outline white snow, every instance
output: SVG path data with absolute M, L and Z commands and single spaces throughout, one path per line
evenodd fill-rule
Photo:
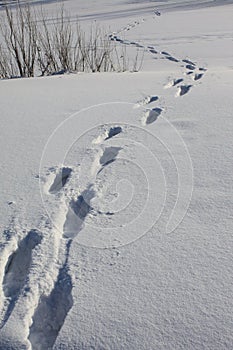
M 85 27 L 94 19 L 106 26 L 121 46 L 127 45 L 128 54 L 133 58 L 138 50 L 144 57 L 141 72 L 81 74 L 72 74 L 43 78 L 0 80 L 1 112 L 1 170 L 0 297 L 0 350 L 95 349 L 161 350 L 188 349 L 233 349 L 233 304 L 232 297 L 233 241 L 232 237 L 233 217 L 232 181 L 233 127 L 232 13 L 233 7 L 230 2 L 192 1 L 172 1 L 155 3 L 139 1 L 132 3 L 123 1 L 109 2 L 103 0 L 83 2 L 69 0 L 65 4 L 75 18 L 78 13 Z M 49 2 L 46 7 L 51 15 L 57 5 Z M 160 17 L 153 14 L 154 7 L 162 12 Z

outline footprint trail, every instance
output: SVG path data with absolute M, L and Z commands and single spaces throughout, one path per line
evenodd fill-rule
M 62 167 L 64 168 L 60 169 L 54 180 L 54 181 L 49 190 L 50 193 L 53 194 L 57 193 L 58 192 L 65 186 L 70 177 L 72 170 L 73 169 L 66 167 Z
M 177 97 L 178 96 L 182 96 L 188 93 L 190 90 L 192 86 L 193 85 L 182 85 L 178 87 Z
M 53 288 L 51 292 L 48 296 L 42 295 L 33 316 L 29 334 L 28 339 L 33 349 L 41 350 L 46 349 L 52 349 L 60 330 L 62 327 L 69 312 L 73 305 L 72 290 L 72 282 L 71 277 L 69 273 L 68 263 L 68 259 L 70 247 L 70 243 L 68 241 L 66 251 L 66 260 L 63 265 L 59 270 L 58 276 Z
M 146 111 L 143 117 L 142 118 L 142 124 L 145 125 L 151 124 L 155 122 L 162 112 L 162 109 L 160 108 L 153 108 L 153 109 Z
M 4 318 L 3 318 L 1 327 L 5 324 L 12 313 L 19 296 L 23 289 L 27 278 L 29 273 L 32 260 L 32 253 L 36 246 L 40 244 L 42 240 L 42 235 L 36 230 L 31 230 L 23 240 L 18 244 L 18 248 L 9 256 L 5 269 L 2 285 L 4 297 L 7 299 Z
M 57 201 L 58 211 L 62 218 L 61 233 L 58 239 L 60 246 L 57 261 L 60 261 L 57 271 L 49 292 L 39 294 L 37 302 L 31 318 L 32 322 L 28 334 L 28 339 L 32 348 L 37 350 L 52 349 L 69 313 L 73 306 L 72 290 L 73 286 L 69 266 L 70 248 L 74 239 L 83 229 L 89 217 L 105 214 L 109 218 L 115 214 L 109 211 L 103 212 L 94 209 L 92 203 L 98 196 L 94 181 L 90 181 L 82 187 L 76 184 L 78 188 L 72 185 L 72 181 L 76 167 L 62 167 L 55 176 L 47 191 L 48 197 Z M 9 255 L 3 275 L 2 286 L 2 291 L 5 299 L 4 304 L 4 309 L 1 327 L 5 325 L 15 308 L 17 302 L 25 289 L 27 279 L 29 278 L 33 261 L 33 251 L 42 244 L 42 234 L 36 230 L 31 230 L 19 243 L 17 249 Z M 167 65 L 177 65 L 181 71 L 182 77 L 176 76 L 164 88 L 172 88 L 178 98 L 187 95 L 192 87 L 201 83 L 207 69 L 203 67 L 198 67 L 196 63 L 187 58 L 177 58 L 171 53 L 152 45 L 147 46 L 135 41 L 123 40 L 118 34 L 127 32 L 145 21 L 145 19 L 128 24 L 117 32 L 109 34 L 109 40 L 115 41 L 119 45 L 131 45 L 135 50 L 141 49 L 153 58 L 163 59 Z M 125 127 L 121 124 L 112 126 L 102 126 L 98 137 L 92 141 L 92 147 L 98 150 L 98 154 L 92 165 L 97 176 L 101 171 L 111 169 L 111 164 L 117 160 L 120 153 L 126 147 L 117 147 L 110 143 L 121 137 Z M 142 108 L 142 114 L 140 114 L 140 121 L 143 126 L 148 128 L 160 118 L 166 107 L 160 105 L 161 98 L 165 99 L 169 92 L 164 92 L 164 96 L 158 96 L 154 90 L 142 99 L 135 103 L 134 108 Z M 63 187 L 67 191 L 62 191 Z

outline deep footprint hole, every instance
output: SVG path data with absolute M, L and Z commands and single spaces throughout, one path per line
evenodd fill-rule
M 156 108 L 155 108 L 149 111 L 149 113 L 146 119 L 146 123 L 147 125 L 152 123 L 156 121 L 160 114 L 161 114 L 162 110 L 162 109 L 158 107 Z
M 175 86 L 184 81 L 183 80 L 182 78 L 178 78 L 180 79 L 175 79 L 173 82 L 173 86 Z
M 186 69 L 194 71 L 192 70 L 195 70 L 195 66 L 190 64 L 188 64 L 187 66 L 186 64 Z
M 182 96 L 188 93 L 192 86 L 193 85 L 183 85 L 179 87 L 179 96 Z
M 63 167 L 56 176 L 53 183 L 50 188 L 49 191 L 49 193 L 54 194 L 60 191 L 66 184 L 69 179 L 72 172 L 72 169 L 68 167 Z
M 99 161 L 99 163 L 103 166 L 109 165 L 111 163 L 115 160 L 118 154 L 122 148 L 120 147 L 109 147 L 105 149 L 104 152 Z
M 197 73 L 196 75 L 195 73 L 194 79 L 195 81 L 199 80 L 203 77 L 203 73 Z
M 181 60 L 185 63 L 187 63 L 189 65 L 195 66 L 195 63 L 187 59 L 186 59 Z
M 3 325 L 7 322 L 14 308 L 20 294 L 25 285 L 28 275 L 30 271 L 30 267 L 32 263 L 32 253 L 36 246 L 40 244 L 42 240 L 42 234 L 36 230 L 31 230 L 23 240 L 18 244 L 18 248 L 10 255 L 4 269 L 4 275 L 2 283 L 2 288 L 5 298 L 7 298 L 9 303 L 4 313 L 2 324 Z
M 104 139 L 107 140 L 121 133 L 122 131 L 122 127 L 118 126 L 116 127 L 114 127 L 110 128 L 109 133 L 108 131 L 108 136 Z

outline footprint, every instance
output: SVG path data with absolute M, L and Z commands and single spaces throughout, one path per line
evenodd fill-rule
M 119 126 L 115 127 L 111 127 L 109 131 L 108 132 L 108 136 L 104 139 L 106 140 L 110 139 L 115 136 L 122 132 L 122 128 Z
M 187 59 L 183 59 L 182 62 L 189 64 L 187 65 L 195 66 L 195 63 Z
M 146 97 L 142 100 L 138 102 L 137 103 L 134 107 L 135 108 L 137 108 L 144 105 L 149 104 L 158 100 L 160 98 L 157 96 L 148 96 Z
M 92 207 L 90 205 L 90 200 L 95 197 L 93 196 L 95 195 L 94 191 L 92 192 L 86 190 L 79 196 L 78 196 L 77 200 L 70 203 L 70 207 L 72 208 L 74 212 L 83 222 L 90 211 L 92 210 Z
M 207 69 L 202 67 L 201 68 L 200 66 L 199 71 L 207 71 Z
M 162 55 L 171 56 L 168 52 L 164 51 L 160 52 Z
M 110 139 L 115 136 L 122 132 L 122 127 L 118 126 L 114 127 L 112 127 L 108 130 L 106 130 L 91 142 L 94 144 L 100 144 L 109 139 Z
M 72 289 L 72 282 L 71 278 L 69 274 L 69 270 L 67 262 L 68 256 L 66 261 L 59 271 L 58 276 L 53 289 L 49 296 L 42 296 L 40 299 L 39 304 L 36 310 L 32 319 L 32 323 L 29 334 L 28 339 L 30 341 L 32 349 L 42 350 L 47 349 L 52 349 L 60 330 L 64 323 L 68 313 L 73 306 Z M 69 248 L 66 249 L 69 251 Z
M 24 286 L 26 279 L 28 275 L 31 263 L 32 256 L 32 252 L 35 247 L 40 244 L 42 240 L 42 236 L 39 232 L 35 230 L 31 230 L 23 240 L 19 243 L 16 251 L 9 256 L 8 260 L 6 265 L 2 284 L 4 296 L 8 299 L 9 303 L 4 317 L 3 324 L 5 324 L 12 312 L 20 294 L 20 293 Z
M 182 78 L 178 78 L 180 79 L 175 79 L 173 82 L 173 86 L 175 86 L 184 81 L 183 80 Z
M 153 54 L 157 54 L 158 52 L 156 50 L 152 49 L 148 50 Z
M 179 79 L 175 79 L 170 82 L 166 85 L 163 87 L 166 89 L 170 88 L 177 85 L 183 81 L 183 79 L 181 78 L 177 78 Z
M 140 48 L 144 48 L 144 46 L 140 44 L 136 43 L 136 47 Z
M 193 85 L 183 85 L 179 86 L 177 94 L 177 96 L 182 96 L 188 93 L 192 86 Z
M 173 62 L 179 62 L 179 60 L 171 56 L 166 56 L 166 60 L 167 59 Z
M 122 43 L 123 43 L 125 42 L 121 39 L 117 37 L 116 36 L 115 41 Z
M 199 80 L 203 77 L 203 73 L 199 73 L 195 74 L 196 75 L 192 78 L 196 81 Z
M 162 110 L 163 109 L 156 107 L 158 108 L 156 108 L 146 111 L 142 119 L 142 124 L 145 125 L 151 124 L 156 121 L 160 114 L 161 114 Z
M 90 202 L 95 196 L 95 192 L 92 187 L 93 186 L 90 186 L 80 194 L 76 200 L 72 200 L 69 204 L 69 208 L 67 213 L 65 222 L 63 228 L 63 237 L 66 238 L 72 239 L 83 229 L 84 223 L 85 220 L 87 216 L 93 209 L 90 204 Z
M 107 147 L 104 151 L 104 152 L 99 161 L 99 163 L 103 166 L 109 165 L 111 163 L 115 160 L 119 152 L 122 148 L 120 147 Z
M 192 70 L 195 70 L 195 66 L 193 65 L 188 64 L 187 66 L 186 64 L 186 69 L 194 71 Z
M 72 170 L 72 169 L 68 167 L 64 167 L 60 169 L 58 174 L 56 176 L 53 183 L 50 188 L 49 191 L 49 193 L 54 194 L 58 192 L 65 186 L 67 182 L 70 177 Z

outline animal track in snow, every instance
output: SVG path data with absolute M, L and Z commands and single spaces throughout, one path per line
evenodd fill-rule
M 151 124 L 156 121 L 160 114 L 161 114 L 162 110 L 162 109 L 158 107 L 150 110 L 148 110 L 146 111 L 142 119 L 142 124 L 145 125 Z
M 150 51 L 149 49 L 150 53 L 155 54 L 157 54 L 159 52 L 154 49 L 150 49 Z
M 167 56 L 171 56 L 168 52 L 164 51 L 161 51 L 160 54 Z
M 104 150 L 103 154 L 100 159 L 99 162 L 102 166 L 104 166 L 108 165 L 114 161 L 115 161 L 116 158 L 119 152 L 122 148 L 120 147 L 108 147 Z
M 190 60 L 186 59 L 184 59 L 181 61 L 189 65 L 194 66 L 195 66 L 195 63 Z
M 62 167 L 59 172 L 56 176 L 53 183 L 48 191 L 52 194 L 54 194 L 60 191 L 66 184 L 71 174 L 72 170 L 73 169 L 66 167 Z
M 173 82 L 173 86 L 175 86 L 184 81 L 183 80 L 182 78 L 178 78 L 180 79 L 175 79 Z
M 68 261 L 70 245 L 77 234 L 82 230 L 86 220 L 89 215 L 95 215 L 102 212 L 95 212 L 91 204 L 91 200 L 94 199 L 96 194 L 93 185 L 89 185 L 85 190 L 80 192 L 74 199 L 70 200 L 68 209 L 63 227 L 63 238 L 67 239 L 67 246 L 65 263 L 61 265 L 52 290 L 49 295 L 42 295 L 33 316 L 28 339 L 31 343 L 32 349 L 43 350 L 52 348 L 69 312 L 73 305 L 72 290 L 72 281 L 69 272 Z M 16 251 L 10 255 L 6 264 L 2 287 L 6 302 L 7 309 L 4 314 L 3 326 L 10 316 L 20 295 L 25 287 L 25 282 L 31 271 L 32 254 L 37 245 L 41 244 L 42 238 L 40 233 L 35 230 L 31 230 L 24 239 L 20 242 Z M 49 189 L 49 193 L 54 194 L 58 193 L 68 182 L 71 176 L 72 168 L 64 167 L 57 173 L 53 182 Z M 101 155 L 99 154 L 97 160 L 99 172 L 105 167 L 115 161 L 122 147 L 106 147 Z M 100 144 L 122 133 L 123 131 L 121 126 L 111 126 L 92 143 Z M 158 107 L 146 111 L 142 119 L 143 125 L 148 125 L 154 123 L 162 113 L 163 109 Z M 198 68 L 191 60 L 182 60 L 190 72 L 185 73 L 195 80 L 201 79 L 206 68 L 199 68 L 199 73 L 196 73 Z M 110 34 L 108 39 L 116 41 L 124 45 L 133 45 L 140 48 L 146 47 L 134 41 L 123 40 L 114 34 Z M 137 107 L 147 105 L 158 100 L 158 96 L 148 96 L 136 104 Z M 193 85 L 179 85 L 177 96 L 182 96 L 188 93 Z M 162 50 L 159 57 L 176 63 L 180 61 L 167 52 Z M 179 78 L 171 81 L 166 87 L 172 87 L 182 83 L 185 79 Z M 153 54 L 158 54 L 158 51 L 152 46 L 148 46 L 146 52 Z M 124 30 L 129 30 L 139 23 L 135 22 L 134 25 L 127 26 Z M 115 215 L 111 212 L 106 212 L 105 215 Z M 184 123 L 179 125 L 184 128 L 187 127 Z
M 111 128 L 109 130 L 105 130 L 103 134 L 99 135 L 99 136 L 91 142 L 94 144 L 99 144 L 116 136 L 122 132 L 123 132 L 123 130 L 121 126 L 117 126 L 113 127 L 109 127 Z
M 199 80 L 203 77 L 203 73 L 199 73 L 195 74 L 196 75 L 192 78 L 196 81 Z
M 182 82 L 183 82 L 183 79 L 181 78 L 177 78 L 179 79 L 175 79 L 171 81 L 163 87 L 166 88 L 164 89 L 170 88 L 177 85 Z
M 144 105 L 149 104 L 158 100 L 160 98 L 157 96 L 148 96 L 146 97 L 142 100 L 136 103 L 137 104 L 133 107 L 137 108 Z
M 201 68 L 200 66 L 199 71 L 207 71 L 207 69 L 202 67 Z
M 144 48 L 148 53 L 155 54 L 159 54 L 157 58 L 168 60 L 175 63 L 183 62 L 185 64 L 186 72 L 184 73 L 186 76 L 190 76 L 191 79 L 195 81 L 199 80 L 203 77 L 203 73 L 201 73 L 206 71 L 206 69 L 201 67 L 199 68 L 196 65 L 196 63 L 189 59 L 179 59 L 172 56 L 169 52 L 165 51 L 157 51 L 156 47 L 151 45 L 145 46 L 141 45 L 136 42 L 132 41 L 126 44 L 136 45 L 134 46 Z M 183 78 L 177 78 L 168 83 L 164 88 L 169 88 L 177 86 L 178 90 L 177 89 L 176 97 L 180 97 L 185 95 L 191 90 L 192 84 L 185 83 Z M 146 111 L 143 116 L 141 120 L 143 125 L 147 125 L 155 122 L 161 113 L 162 109 L 158 107 Z M 157 100 L 159 96 L 147 96 L 142 100 L 136 103 L 134 107 L 135 108 L 146 105 Z M 123 44 L 127 43 L 125 41 L 113 36 L 111 39 L 117 40 Z M 115 160 L 114 157 L 108 161 L 110 163 Z M 200 73 L 195 73 L 198 68 Z M 129 25 L 126 29 L 128 30 Z M 102 168 L 99 172 L 103 169 Z M 184 65 L 181 66 L 184 67 Z
M 48 349 L 52 349 L 60 330 L 62 327 L 69 311 L 73 307 L 72 288 L 72 282 L 71 278 L 69 274 L 68 263 L 67 263 L 69 251 L 69 244 L 72 242 L 69 242 L 67 246 L 67 257 L 65 262 L 59 271 L 58 276 L 53 289 L 49 296 L 41 296 L 38 307 L 37 308 L 32 319 L 32 324 L 30 328 L 30 332 L 28 338 L 30 342 L 33 349 L 41 350 Z
M 133 42 L 131 43 L 127 43 L 123 40 L 117 37 L 117 34 L 128 31 L 137 26 L 140 25 L 140 21 L 133 21 L 135 22 L 131 23 L 128 24 L 124 27 L 118 30 L 117 32 L 113 32 L 108 35 L 109 39 L 113 41 L 118 41 L 127 45 L 132 44 L 137 44 Z M 142 19 L 141 18 L 141 23 L 142 23 L 146 20 Z
M 92 208 L 90 204 L 91 198 L 92 200 L 95 196 L 95 192 L 92 187 L 91 185 L 79 195 L 76 200 L 71 200 L 69 204 L 69 208 L 67 213 L 65 222 L 63 228 L 63 237 L 66 238 L 72 238 L 72 239 L 82 230 L 84 223 L 85 220 L 88 214 L 91 212 Z
M 182 96 L 188 93 L 192 86 L 193 85 L 181 85 L 180 87 L 179 85 L 178 91 L 176 96 Z
M 192 70 L 195 70 L 195 66 L 193 65 L 188 64 L 187 66 L 186 64 L 186 69 L 194 71 Z
M 106 138 L 104 139 L 106 140 L 110 139 L 115 136 L 122 132 L 122 127 L 118 126 L 114 127 L 111 127 L 107 133 L 108 134 Z
M 140 48 L 144 48 L 144 46 L 138 43 L 136 43 L 136 47 Z
M 166 59 L 172 61 L 173 62 L 177 62 L 175 63 L 179 62 L 179 60 L 171 56 L 165 56 Z
M 29 273 L 31 262 L 32 256 L 32 252 L 35 247 L 40 244 L 42 240 L 42 236 L 39 232 L 35 230 L 31 230 L 23 240 L 19 243 L 16 251 L 9 256 L 7 263 L 5 267 L 5 271 L 3 281 L 3 291 L 5 298 L 7 298 L 9 302 L 8 306 L 5 312 L 3 323 L 4 324 L 10 316 L 12 312 L 20 294 L 23 288 L 27 277 Z

